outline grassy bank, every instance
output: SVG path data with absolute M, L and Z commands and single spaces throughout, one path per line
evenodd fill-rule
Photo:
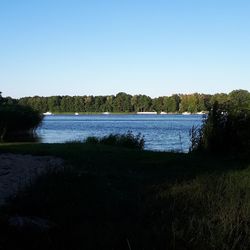
M 78 143 L 68 143 L 66 144 L 5 144 L 0 146 L 0 152 L 27 153 L 39 155 L 53 155 L 61 157 L 65 160 L 67 166 L 64 171 L 58 174 L 52 172 L 40 177 L 37 182 L 11 200 L 9 205 L 1 209 L 0 230 L 1 235 L 0 248 L 7 249 L 201 249 L 247 249 L 250 244 L 250 198 L 250 165 L 248 161 L 240 161 L 233 158 L 214 157 L 198 154 L 183 154 L 143 151 L 99 145 L 90 145 Z M 12 215 L 31 216 L 36 216 L 50 220 L 55 225 L 50 231 L 44 232 L 25 230 L 21 232 L 12 228 L 7 225 L 7 219 Z

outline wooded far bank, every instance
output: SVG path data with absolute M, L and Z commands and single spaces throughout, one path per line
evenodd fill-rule
M 215 102 L 221 105 L 229 103 L 233 104 L 238 107 L 244 109 L 250 109 L 250 93 L 246 90 L 234 90 L 228 94 L 222 93 L 218 93 L 213 95 L 196 93 L 192 94 L 176 94 L 169 96 L 163 96 L 154 98 L 144 95 L 134 95 L 134 96 L 121 92 L 116 95 L 102 96 L 58 96 L 42 97 L 38 96 L 30 97 L 25 97 L 18 99 L 14 99 L 10 97 L 4 98 L 4 101 L 9 104 L 13 104 L 14 103 L 31 107 L 40 112 L 79 112 L 147 112 L 154 111 L 159 112 L 176 113 L 189 112 L 194 113 L 202 111 L 209 111 Z

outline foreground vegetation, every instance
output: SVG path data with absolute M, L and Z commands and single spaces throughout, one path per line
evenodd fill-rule
M 248 249 L 250 242 L 249 234 L 250 226 L 250 162 L 229 157 L 208 156 L 200 154 L 183 154 L 143 151 L 97 144 L 69 143 L 65 144 L 9 144 L 1 145 L 0 152 L 28 153 L 39 155 L 53 155 L 61 157 L 66 161 L 65 170 L 60 173 L 49 173 L 41 177 L 34 183 L 11 200 L 8 206 L 2 207 L 0 214 L 0 228 L 1 238 L 0 245 L 2 249 L 201 249 Z M 21 231 L 12 227 L 8 226 L 8 218 L 14 215 L 25 216 L 35 216 L 46 219 L 52 222 L 54 226 L 48 231 L 31 230 L 28 228 Z
M 134 135 L 131 130 L 124 134 L 111 134 L 107 136 L 101 137 L 103 138 L 93 137 L 88 137 L 85 141 L 84 140 L 85 144 L 100 145 L 109 145 L 115 147 L 123 147 L 132 149 L 143 150 L 144 148 L 145 141 L 143 136 L 140 134 Z
M 0 94 L 0 141 L 7 139 L 15 138 L 15 141 L 19 137 L 32 137 L 35 130 L 42 120 L 41 114 L 37 111 L 28 106 L 23 106 L 9 100 L 1 97 L 1 91 Z
M 203 124 L 201 127 L 193 127 L 191 131 L 191 140 L 192 144 L 191 151 L 210 153 L 208 154 L 232 154 L 238 157 L 249 157 L 250 153 L 250 110 L 244 106 L 242 108 L 239 104 L 232 103 L 234 102 L 229 102 L 223 105 L 220 105 L 216 102 L 213 106 Z

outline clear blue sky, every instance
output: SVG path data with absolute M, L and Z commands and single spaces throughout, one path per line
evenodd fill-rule
M 122 91 L 132 94 L 142 93 L 153 96 L 169 95 L 175 93 L 184 93 L 201 92 L 205 93 L 226 92 L 240 88 L 250 90 L 250 0 L 161 0 L 51 0 L 0 0 L 0 89 L 4 96 L 9 95 L 14 97 L 38 95 L 98 95 L 115 94 Z

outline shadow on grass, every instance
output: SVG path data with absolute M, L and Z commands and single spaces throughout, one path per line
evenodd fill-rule
M 64 158 L 71 167 L 63 172 L 57 174 L 52 172 L 38 178 L 36 183 L 19 193 L 17 197 L 11 200 L 9 205 L 1 209 L 2 222 L 0 227 L 2 238 L 0 246 L 6 249 L 201 249 L 232 249 L 245 249 L 250 244 L 249 233 L 249 223 L 250 173 L 247 162 L 220 157 L 210 157 L 205 155 L 156 152 L 133 150 L 100 145 L 87 145 L 79 143 L 67 144 L 41 144 L 5 145 L 0 147 L 0 152 L 28 153 L 43 155 L 54 155 Z M 24 216 L 36 216 L 52 221 L 56 226 L 45 233 L 26 230 L 19 231 L 8 226 L 7 222 L 8 218 L 15 215 Z

